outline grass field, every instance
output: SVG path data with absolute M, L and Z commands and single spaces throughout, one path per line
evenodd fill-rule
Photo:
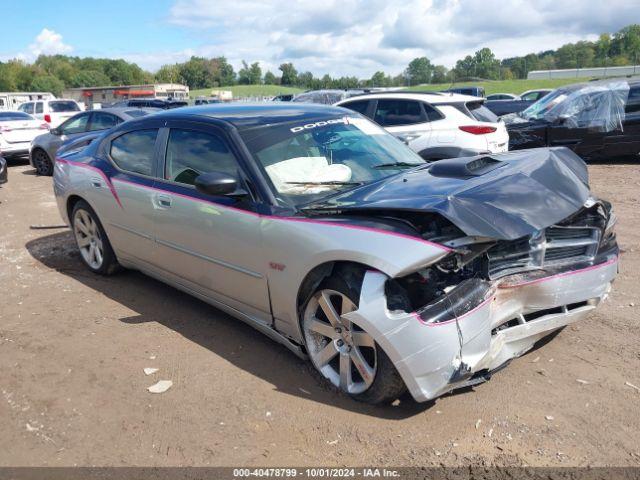
M 193 98 L 200 96 L 209 96 L 212 90 L 218 89 L 221 90 L 229 90 L 233 92 L 233 98 L 260 96 L 274 96 L 280 94 L 293 94 L 302 92 L 304 89 L 275 85 L 236 85 L 234 86 L 202 89 L 190 91 L 190 97 Z
M 557 88 L 564 85 L 588 81 L 588 78 L 571 78 L 569 79 L 551 79 L 529 80 L 525 79 L 519 80 L 486 81 L 482 82 L 463 82 L 454 84 L 456 87 L 465 86 L 483 86 L 487 95 L 494 93 L 509 93 L 520 94 L 527 90 L 543 88 Z M 446 84 L 437 84 L 421 85 L 407 88 L 410 90 L 434 90 L 438 91 L 450 88 L 452 84 L 448 83 Z

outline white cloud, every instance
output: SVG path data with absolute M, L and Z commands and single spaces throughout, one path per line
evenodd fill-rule
M 41 54 L 48 55 L 63 54 L 71 52 L 73 48 L 63 42 L 63 38 L 60 34 L 46 28 L 43 28 L 41 32 L 36 36 L 35 41 L 28 46 L 28 52 L 24 56 L 35 58 Z
M 176 0 L 169 13 L 169 23 L 187 28 L 202 44 L 192 52 L 199 55 L 225 55 L 237 67 L 242 59 L 260 61 L 264 69 L 275 70 L 281 62 L 292 61 L 299 71 L 310 70 L 315 74 L 352 75 L 367 77 L 377 70 L 400 73 L 413 57 L 425 55 L 435 62 L 451 67 L 456 60 L 485 46 L 493 49 L 499 58 L 541 51 L 579 40 L 596 38 L 597 34 L 607 31 L 611 32 L 640 19 L 636 0 L 567 0 L 560 2 L 552 0 L 330 0 L 319 2 L 315 0 L 273 0 L 269 1 L 251 0 Z

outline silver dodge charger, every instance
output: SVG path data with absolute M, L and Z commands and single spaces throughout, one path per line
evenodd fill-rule
M 391 402 L 408 390 L 416 401 L 427 401 L 450 391 L 485 381 L 502 366 L 531 349 L 538 340 L 588 315 L 608 295 L 619 266 L 612 205 L 591 195 L 585 163 L 568 149 L 537 149 L 427 163 L 389 133 L 355 112 L 335 107 L 299 104 L 198 105 L 129 121 L 106 132 L 85 148 L 57 156 L 55 164 L 54 187 L 60 212 L 72 229 L 82 260 L 92 272 L 109 276 L 122 267 L 136 269 L 187 292 L 235 316 L 310 361 L 326 380 L 353 398 L 372 403 Z

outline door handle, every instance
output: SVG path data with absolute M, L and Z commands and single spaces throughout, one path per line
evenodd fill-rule
M 96 188 L 101 188 L 103 184 L 102 183 L 101 179 L 96 177 L 92 177 L 90 180 L 92 186 Z
M 172 199 L 170 196 L 161 194 L 156 196 L 156 200 L 159 207 L 162 208 L 170 208 L 172 203 Z

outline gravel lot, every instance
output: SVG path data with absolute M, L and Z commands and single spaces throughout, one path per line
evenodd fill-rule
M 640 387 L 640 297 L 640 166 L 633 164 L 594 165 L 590 167 L 594 192 L 612 201 L 620 219 L 618 233 L 623 252 L 620 275 L 609 300 L 584 322 L 568 327 L 551 341 L 517 360 L 489 382 L 424 405 L 408 400 L 383 408 L 358 404 L 320 384 L 310 365 L 239 321 L 170 287 L 131 270 L 110 278 L 96 277 L 83 268 L 68 229 L 33 229 L 29 227 L 61 225 L 49 178 L 35 176 L 28 165 L 12 163 L 9 182 L 0 192 L 0 466 L 128 465 L 321 466 L 490 465 L 576 466 L 640 464 L 640 391 L 625 383 Z M 173 381 L 173 387 L 164 394 L 150 394 L 146 387 L 164 379 Z M 160 368 L 157 373 L 145 376 L 144 367 Z

